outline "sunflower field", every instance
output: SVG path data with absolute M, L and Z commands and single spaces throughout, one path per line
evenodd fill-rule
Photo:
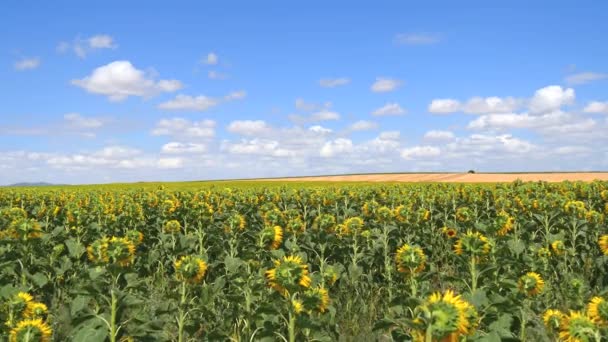
M 0 190 L 0 341 L 451 341 L 608 341 L 608 182 L 587 183 L 433 184 L 282 184 L 194 183 L 188 186 L 151 185 L 38 188 L 5 188 Z

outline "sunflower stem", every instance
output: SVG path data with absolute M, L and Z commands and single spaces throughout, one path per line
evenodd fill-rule
M 110 330 L 110 341 L 112 342 L 116 342 L 117 334 L 116 318 L 117 314 L 117 310 L 118 302 L 115 289 L 116 282 L 114 282 L 112 287 L 110 291 L 111 293 L 111 307 Z
M 289 342 L 295 342 L 296 340 L 295 321 L 295 316 L 291 311 L 289 314 L 289 323 L 288 330 L 289 338 Z
M 186 302 L 187 297 L 186 296 L 186 282 L 182 280 L 181 285 L 181 295 L 179 308 L 178 329 L 178 342 L 183 342 L 183 333 L 185 320 L 185 316 L 186 316 L 183 308 Z
M 477 276 L 476 263 L 475 256 L 471 256 L 470 266 L 471 280 L 471 291 L 474 292 L 477 288 Z

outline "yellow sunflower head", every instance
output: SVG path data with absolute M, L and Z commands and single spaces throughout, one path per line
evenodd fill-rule
M 551 251 L 550 249 L 545 247 L 540 247 L 537 252 L 537 256 L 543 259 L 546 259 L 550 257 L 551 255 Z
M 335 284 L 339 277 L 339 272 L 337 271 L 335 266 L 326 266 L 323 272 L 323 278 L 327 285 L 332 286 Z
M 377 221 L 382 223 L 386 223 L 390 222 L 393 218 L 394 213 L 391 209 L 385 206 L 382 206 L 376 210 L 375 217 Z
M 456 238 L 458 234 L 457 233 L 456 229 L 447 227 L 443 227 L 441 230 L 441 231 L 444 235 L 450 239 Z
M 555 240 L 555 241 L 551 243 L 551 248 L 555 254 L 559 256 L 564 254 L 566 250 L 566 248 L 564 242 L 561 240 Z
M 260 237 L 262 242 L 271 249 L 278 249 L 283 241 L 283 229 L 279 226 L 266 226 L 260 233 Z
M 520 291 L 528 296 L 532 296 L 540 294 L 543 290 L 544 286 L 544 281 L 541 276 L 537 273 L 533 272 L 529 272 L 519 278 L 518 283 L 518 287 Z
M 543 315 L 543 321 L 547 329 L 551 331 L 556 331 L 560 328 L 561 322 L 564 316 L 564 315 L 561 311 L 554 309 L 547 309 Z
M 426 260 L 426 256 L 421 248 L 417 246 L 411 246 L 407 244 L 403 244 L 397 251 L 395 255 L 395 260 L 399 273 L 414 274 L 421 272 L 425 267 Z
M 128 232 L 127 230 L 126 236 L 135 246 L 136 247 L 140 245 L 143 241 L 144 237 L 143 233 L 140 232 L 136 230 L 129 230 Z
M 181 226 L 180 222 L 176 220 L 171 220 L 166 222 L 163 228 L 164 232 L 167 233 L 171 234 L 175 234 L 180 232 L 182 227 Z
M 587 313 L 590 318 L 596 323 L 600 325 L 608 325 L 608 301 L 601 297 L 597 297 L 592 298 L 588 305 L 587 309 Z
M 112 237 L 107 244 L 107 248 L 106 252 L 109 259 L 112 264 L 124 267 L 128 266 L 133 263 L 135 255 L 135 245 L 128 238 L 124 237 Z
M 39 318 L 35 319 L 26 319 L 19 322 L 16 325 L 10 332 L 9 339 L 10 342 L 33 341 L 47 342 L 51 341 L 52 330 L 48 325 Z
M 306 224 L 303 219 L 299 216 L 298 216 L 291 218 L 287 223 L 286 229 L 288 232 L 297 233 L 301 233 L 305 231 L 306 229 Z
M 462 222 L 466 222 L 470 221 L 473 217 L 473 212 L 467 207 L 461 207 L 456 210 L 455 216 L 457 221 Z
M 324 313 L 327 309 L 329 305 L 330 301 L 329 295 L 327 290 L 321 287 L 318 287 L 306 290 L 303 294 L 303 300 L 302 302 L 305 309 L 310 312 L 316 311 L 317 312 Z
M 473 306 L 462 299 L 459 295 L 455 295 L 451 290 L 447 290 L 443 295 L 440 293 L 435 293 L 429 297 L 423 307 L 424 314 L 425 330 L 430 324 L 432 329 L 433 340 L 441 341 L 446 338 L 454 338 L 454 341 L 460 335 L 467 335 L 473 332 L 477 319 L 477 312 Z M 470 318 L 476 321 L 471 323 Z
M 294 313 L 296 314 L 300 314 L 304 309 L 303 303 L 302 301 L 297 299 L 293 299 L 291 302 L 291 307 Z
M 469 231 L 458 239 L 454 246 L 455 253 L 459 255 L 478 256 L 485 255 L 490 252 L 491 246 L 487 238 L 482 234 L 478 232 L 473 232 Z
M 601 250 L 604 255 L 608 255 L 608 234 L 604 235 L 603 235 L 599 238 L 598 243 Z
M 308 265 L 304 263 L 300 257 L 296 256 L 286 256 L 281 259 L 274 261 L 275 267 L 265 272 L 266 277 L 269 285 L 282 295 L 286 296 L 292 291 L 302 290 L 310 287 L 311 283 L 311 279 L 309 276 Z
M 564 315 L 561 322 L 559 336 L 561 340 L 570 342 L 589 341 L 595 340 L 595 337 L 597 328 L 591 318 L 581 312 L 571 311 L 568 315 Z
M 515 222 L 515 218 L 511 216 L 506 212 L 505 211 L 501 211 L 498 216 L 496 223 L 498 229 L 497 231 L 497 235 L 500 236 L 504 236 L 512 230 L 514 226 Z
M 24 313 L 24 317 L 29 319 L 38 318 L 43 318 L 47 314 L 48 310 L 47 306 L 43 303 L 37 302 L 30 301 L 32 302 L 28 302 L 26 309 Z
M 201 258 L 194 256 L 183 256 L 174 262 L 175 272 L 176 279 L 180 281 L 185 281 L 192 284 L 198 283 L 202 282 L 208 268 L 207 263 Z
M 318 216 L 317 216 L 313 222 L 313 227 L 318 230 L 322 230 L 328 232 L 329 232 L 333 231 L 336 226 L 336 220 L 334 216 L 330 214 L 322 214 Z
M 361 232 L 364 228 L 364 222 L 362 218 L 358 217 L 352 217 L 347 219 L 343 222 L 344 229 L 343 227 L 343 230 L 348 233 L 341 235 L 346 235 L 350 233 L 356 234 Z

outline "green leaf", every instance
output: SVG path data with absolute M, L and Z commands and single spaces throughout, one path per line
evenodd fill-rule
M 68 249 L 68 254 L 69 252 L 70 257 L 77 259 L 81 257 L 82 255 L 86 250 L 86 248 L 80 243 L 76 240 L 72 238 L 65 241 L 65 244 Z

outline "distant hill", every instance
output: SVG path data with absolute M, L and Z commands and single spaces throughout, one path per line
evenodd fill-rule
M 25 187 L 44 186 L 55 186 L 60 184 L 55 184 L 44 182 L 22 182 L 20 183 L 16 183 L 8 185 L 6 186 L 9 187 Z

